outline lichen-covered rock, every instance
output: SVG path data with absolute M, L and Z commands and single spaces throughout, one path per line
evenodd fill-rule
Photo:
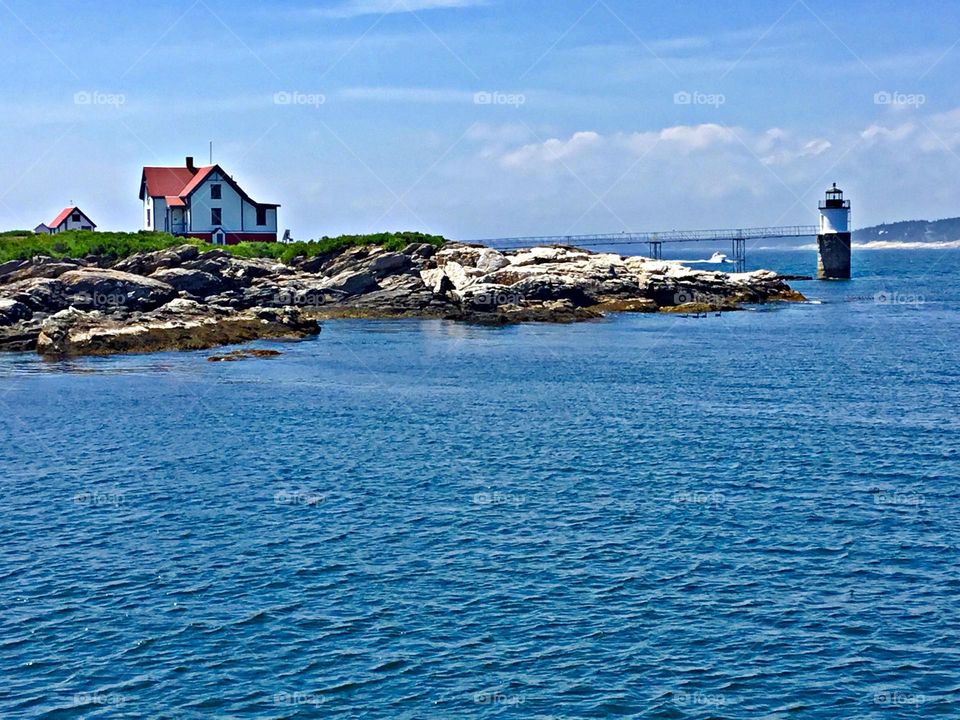
M 44 278 L 36 278 L 15 282 L 0 288 L 0 292 L 4 297 L 24 304 L 34 312 L 47 313 L 56 312 L 70 306 L 70 300 L 65 293 L 63 285 L 58 279 Z
M 36 349 L 45 354 L 95 354 L 209 347 L 263 337 L 301 337 L 318 331 L 316 319 L 337 317 L 439 317 L 490 324 L 583 321 L 611 312 L 697 311 L 737 309 L 741 304 L 804 299 L 771 271 L 732 274 L 694 269 L 680 263 L 556 246 L 504 251 L 451 242 L 438 250 L 433 245 L 411 244 L 398 253 L 378 246 L 351 247 L 283 264 L 274 260 L 237 257 L 220 248 L 201 253 L 194 245 L 136 255 L 108 269 L 96 268 L 104 259 L 86 263 L 39 258 L 0 265 L 0 349 Z
M 167 303 L 176 296 L 176 290 L 167 284 L 154 279 L 112 269 L 86 268 L 67 272 L 57 278 L 73 307 L 90 309 L 134 311 L 148 311 Z
M 153 273 L 150 277 L 171 286 L 176 290 L 200 298 L 204 298 L 216 294 L 224 288 L 224 282 L 221 278 L 201 270 L 180 268 L 161 269 Z
M 319 332 L 319 326 L 295 308 L 268 309 L 258 308 L 238 313 L 217 311 L 192 301 L 176 299 L 157 311 L 139 316 L 134 320 L 116 321 L 97 311 L 85 312 L 72 307 L 50 317 L 42 325 L 36 349 L 42 355 L 55 357 L 202 349 L 266 338 L 302 338 Z
M 329 280 L 326 286 L 329 289 L 341 292 L 347 295 L 358 295 L 372 290 L 378 287 L 377 281 L 374 275 L 368 271 L 357 271 L 345 270 L 340 273 Z
M 82 266 L 79 261 L 69 261 L 34 263 L 29 263 L 21 268 L 6 275 L 3 279 L 4 283 L 10 283 L 17 282 L 22 280 L 40 278 L 56 278 L 65 273 L 72 270 L 76 270 Z
M 26 305 L 16 300 L 8 298 L 0 298 L 0 327 L 8 327 L 16 324 L 24 320 L 30 319 L 33 315 L 33 311 Z
M 161 251 L 139 253 L 131 256 L 115 264 L 112 269 L 142 275 L 151 275 L 158 270 L 180 267 L 184 263 L 196 259 L 200 254 L 199 248 L 195 245 L 186 244 Z

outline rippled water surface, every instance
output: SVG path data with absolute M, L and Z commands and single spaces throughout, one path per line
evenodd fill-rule
M 29 355 L 0 357 L 0 717 L 192 717 L 891 718 L 960 716 L 960 572 L 958 568 L 960 252 L 860 252 L 854 282 L 798 284 L 816 303 L 699 319 L 624 315 L 582 325 L 481 328 L 441 322 L 329 322 L 319 338 L 299 343 L 258 343 L 284 352 L 278 359 L 208 364 L 204 352 L 43 363 Z M 792 272 L 811 272 L 810 252 L 755 254 L 753 262 Z

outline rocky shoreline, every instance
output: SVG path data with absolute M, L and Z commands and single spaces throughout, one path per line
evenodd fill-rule
M 804 300 L 771 270 L 736 274 L 696 270 L 675 262 L 592 252 L 558 245 L 503 252 L 484 247 L 450 242 L 439 248 L 424 242 L 394 252 L 375 245 L 353 247 L 284 264 L 274 260 L 233 256 L 220 248 L 203 252 L 194 244 L 134 255 L 119 261 L 93 256 L 81 259 L 34 258 L 0 264 L 0 351 L 34 351 L 49 357 L 213 348 L 263 338 L 303 338 L 320 332 L 319 320 L 335 318 L 443 318 L 477 323 L 572 322 L 598 318 L 609 312 L 702 312 L 740 309 L 743 304 Z

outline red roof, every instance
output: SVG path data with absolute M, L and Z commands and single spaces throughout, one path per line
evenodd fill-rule
M 192 193 L 217 166 L 207 166 L 198 168 L 191 181 L 177 194 L 182 197 L 187 197 Z
M 48 224 L 48 227 L 53 228 L 57 227 L 76 209 L 75 206 L 70 206 L 65 208 L 57 215 L 55 219 Z
M 89 218 L 76 206 L 71 206 L 63 209 L 52 222 L 46 225 L 53 230 L 62 223 L 74 212 L 80 212 L 89 222 Z M 97 226 L 90 220 L 90 224 L 95 228 Z
M 188 194 L 187 186 L 199 184 L 216 166 L 195 167 L 196 172 L 184 167 L 143 167 L 143 180 L 146 185 L 147 193 L 152 197 L 162 197 L 171 196 L 182 197 Z
M 261 207 L 276 208 L 278 204 L 258 203 L 248 196 L 231 177 L 216 164 L 191 168 L 185 166 L 175 167 L 165 167 L 149 166 L 143 168 L 140 196 L 143 200 L 146 196 L 165 199 L 169 207 L 185 206 L 188 198 L 204 181 L 215 170 L 219 172 L 225 182 L 231 186 L 242 198 L 254 205 Z

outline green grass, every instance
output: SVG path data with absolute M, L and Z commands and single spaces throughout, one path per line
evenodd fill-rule
M 286 244 L 276 243 L 242 243 L 232 246 L 219 246 L 224 250 L 241 257 L 268 257 L 287 263 L 299 256 L 312 257 L 333 252 L 347 248 L 368 245 L 378 245 L 392 251 L 398 251 L 413 243 L 428 243 L 439 247 L 447 241 L 444 237 L 415 232 L 399 232 L 364 235 L 346 235 L 333 238 L 324 237 L 316 241 Z
M 299 256 L 311 257 L 351 247 L 375 244 L 396 252 L 412 243 L 427 243 L 439 246 L 446 242 L 443 237 L 416 232 L 383 233 L 368 235 L 347 235 L 334 238 L 324 237 L 314 242 L 299 242 L 291 244 L 269 243 L 243 243 L 231 246 L 214 246 L 200 240 L 178 237 L 163 233 L 141 231 L 136 233 L 69 231 L 53 235 L 36 235 L 29 231 L 0 231 L 0 262 L 43 255 L 58 258 L 83 258 L 89 255 L 97 255 L 120 259 L 139 252 L 155 251 L 185 244 L 195 244 L 203 250 L 218 248 L 240 257 L 257 258 L 271 258 L 287 263 Z

